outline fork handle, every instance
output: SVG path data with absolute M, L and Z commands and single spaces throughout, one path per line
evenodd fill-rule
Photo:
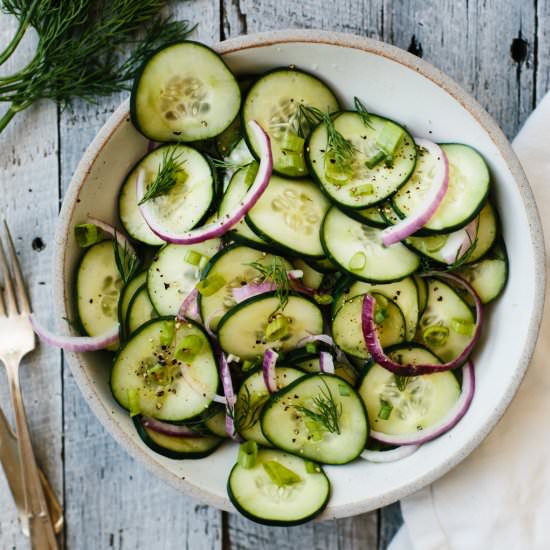
M 29 520 L 29 531 L 32 550 L 57 550 L 58 546 L 54 530 L 47 507 L 47 503 L 41 482 L 32 447 L 21 393 L 17 366 L 19 361 L 14 365 L 6 365 L 10 388 L 10 392 L 15 418 L 21 464 L 22 480 L 26 514 Z

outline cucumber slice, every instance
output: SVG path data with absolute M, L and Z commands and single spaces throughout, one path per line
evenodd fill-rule
M 237 401 L 235 405 L 234 420 L 237 431 L 244 439 L 254 441 L 263 446 L 270 446 L 269 442 L 262 433 L 259 419 L 264 405 L 268 401 L 270 394 L 265 383 L 261 369 L 253 373 L 244 380 L 240 389 L 237 395 Z M 306 374 L 298 369 L 277 366 L 275 370 L 275 378 L 277 389 L 281 389 Z
M 262 252 L 252 248 L 236 245 L 225 248 L 213 257 L 202 279 L 217 279 L 225 283 L 221 288 L 211 295 L 205 295 L 199 294 L 199 303 L 202 319 L 212 330 L 216 330 L 219 321 L 228 310 L 237 304 L 232 293 L 233 289 L 251 282 L 260 276 L 260 272 L 249 264 L 256 262 L 268 266 L 277 259 L 286 269 L 291 270 L 293 266 L 283 258 Z
M 225 406 L 221 405 L 212 405 L 212 407 L 215 407 L 215 413 L 208 416 L 204 423 L 208 430 L 213 434 L 219 437 L 227 438 L 228 436 L 226 429 L 225 421 L 226 415 L 226 410 Z
M 275 291 L 255 296 L 244 301 L 231 308 L 220 320 L 217 328 L 219 343 L 224 351 L 245 359 L 252 359 L 263 354 L 268 347 L 285 352 L 295 348 L 298 341 L 310 334 L 321 334 L 323 330 L 323 314 L 315 302 L 302 295 L 290 293 L 286 306 L 277 313 L 287 318 L 288 331 L 284 337 L 279 340 L 267 340 L 266 333 L 268 323 L 272 320 L 274 312 L 278 309 L 280 302 Z
M 344 271 L 363 281 L 380 283 L 391 282 L 401 279 L 414 272 L 418 268 L 420 261 L 419 257 L 399 242 L 386 248 L 382 243 L 380 235 L 381 230 L 365 225 L 349 217 L 333 206 L 328 212 L 323 222 L 321 233 L 321 241 L 326 254 Z
M 427 303 L 427 285 L 425 279 L 416 274 L 413 274 L 413 278 L 418 290 L 419 318 L 425 310 Z
M 388 223 L 385 217 L 381 213 L 379 206 L 373 206 L 362 209 L 343 208 L 346 214 L 351 217 L 364 224 L 383 229 L 387 227 Z
M 246 220 L 254 232 L 261 236 L 264 240 L 294 255 L 322 258 L 323 254 L 320 238 L 320 230 L 323 219 L 331 204 L 315 184 L 308 180 L 291 180 L 276 176 L 272 176 L 268 186 L 256 204 L 247 214 Z
M 142 286 L 146 284 L 147 276 L 147 271 L 142 271 L 130 279 L 123 288 L 120 295 L 118 306 L 118 316 L 119 324 L 122 329 L 126 330 L 126 321 L 128 309 L 130 303 L 137 291 L 141 289 Z
M 152 319 L 159 317 L 149 297 L 147 290 L 147 286 L 143 285 L 135 294 L 131 300 L 128 308 L 125 325 L 126 334 L 131 335 L 141 326 Z
M 264 407 L 261 417 L 261 425 L 264 435 L 274 446 L 291 453 L 325 464 L 345 464 L 356 459 L 365 446 L 368 433 L 368 425 L 365 411 L 362 402 L 352 386 L 337 376 L 325 374 L 308 374 L 273 395 Z
M 302 360 L 297 362 L 293 361 L 288 357 L 284 362 L 295 366 L 299 369 L 307 373 L 320 373 L 320 362 L 318 353 L 310 354 L 308 358 L 302 358 Z M 354 368 L 349 363 L 337 362 L 335 359 L 335 370 L 334 374 L 346 381 L 351 385 L 355 387 L 357 380 L 357 374 Z
M 293 264 L 295 268 L 303 272 L 303 276 L 302 281 L 304 285 L 308 287 L 316 290 L 320 287 L 322 283 L 325 275 L 321 272 L 316 270 L 303 260 L 298 258 L 293 260 Z
M 222 198 L 219 207 L 219 217 L 221 218 L 234 210 L 245 195 L 253 181 L 257 170 L 257 163 L 253 163 L 248 166 L 242 167 L 234 173 Z M 252 230 L 244 218 L 229 232 L 231 236 L 243 244 L 249 244 L 256 247 L 265 248 L 268 244 Z
M 292 150 L 288 149 L 287 138 L 300 136 L 305 139 L 309 131 L 301 122 L 303 118 L 300 109 L 301 105 L 317 108 L 328 114 L 339 109 L 338 101 L 331 90 L 315 76 L 297 69 L 285 67 L 271 71 L 259 78 L 251 87 L 245 99 L 241 113 L 243 130 L 251 152 L 257 156 L 259 149 L 247 123 L 251 120 L 255 120 L 269 133 L 273 157 L 274 170 L 279 173 L 288 177 L 301 177 L 307 175 L 307 168 L 304 156 L 303 142 L 299 147 L 290 146 Z
M 134 423 L 138 433 L 145 444 L 150 448 L 157 453 L 172 459 L 196 459 L 206 457 L 218 448 L 223 441 L 220 437 L 204 435 L 199 437 L 177 437 L 159 433 L 144 426 L 139 417 L 134 417 Z
M 447 157 L 449 165 L 449 187 L 443 200 L 434 214 L 424 226 L 425 231 L 429 230 L 435 233 L 449 233 L 464 226 L 477 216 L 485 201 L 489 190 L 490 176 L 486 163 L 480 154 L 470 146 L 459 144 L 442 144 L 441 147 Z M 426 176 L 430 168 L 428 155 L 419 155 L 418 168 L 407 183 L 392 198 L 392 203 L 400 215 L 404 217 L 415 211 L 425 201 L 431 185 L 431 179 Z
M 85 332 L 90 336 L 96 336 L 112 330 L 118 323 L 118 303 L 122 285 L 122 281 L 116 264 L 112 240 L 104 240 L 87 249 L 77 269 L 76 284 L 76 304 L 78 317 Z
M 323 273 L 328 274 L 334 273 L 338 271 L 338 266 L 328 258 L 324 257 L 325 258 L 317 259 L 305 258 L 304 261 L 310 265 L 314 269 L 318 271 Z
M 497 243 L 493 249 L 482 259 L 477 262 L 459 268 L 456 273 L 468 281 L 477 293 L 483 304 L 487 304 L 497 298 L 505 288 L 508 276 L 508 260 L 504 243 L 502 241 Z
M 216 238 L 192 245 L 178 245 L 170 244 L 163 247 L 154 258 L 147 273 L 147 289 L 152 303 L 156 311 L 161 315 L 176 315 L 183 301 L 199 281 L 202 271 L 208 262 L 218 251 L 221 243 L 220 239 Z
M 150 231 L 139 211 L 135 192 L 137 177 L 140 170 L 145 170 L 145 182 L 147 189 L 155 178 L 167 154 L 172 156 L 182 168 L 178 173 L 176 184 L 166 193 L 151 200 L 152 214 L 165 229 L 177 233 L 181 233 L 194 227 L 205 218 L 214 198 L 214 176 L 210 164 L 200 152 L 190 146 L 178 144 L 159 147 L 144 157 L 129 174 L 119 198 L 119 214 L 125 228 L 132 237 L 149 244 L 160 244 L 148 238 Z
M 152 141 L 167 142 L 176 140 L 187 142 L 203 140 L 216 136 L 225 130 L 237 116 L 241 101 L 241 93 L 235 78 L 227 66 L 216 52 L 202 44 L 189 40 L 161 48 L 145 61 L 140 73 L 135 80 L 130 99 L 130 110 L 133 124 L 144 135 Z
M 414 279 L 411 277 L 407 277 L 395 283 L 381 284 L 373 284 L 360 281 L 348 281 L 339 295 L 334 305 L 333 311 L 337 312 L 344 302 L 354 297 L 370 292 L 376 292 L 393 301 L 400 309 L 405 319 L 406 327 L 406 339 L 411 340 L 415 337 L 419 316 L 419 302 L 418 289 Z
M 255 465 L 248 469 L 236 463 L 229 476 L 227 487 L 230 500 L 240 513 L 253 521 L 267 525 L 284 526 L 298 525 L 314 519 L 325 507 L 330 495 L 330 483 L 320 466 L 308 467 L 308 463 L 302 459 L 277 450 L 260 449 L 256 457 Z M 273 465 L 274 461 L 297 476 L 297 482 L 280 486 L 272 480 L 265 465 Z
M 414 250 L 427 257 L 440 263 L 447 264 L 441 253 L 447 241 L 458 233 L 458 237 L 464 236 L 466 243 L 461 249 L 460 256 L 452 261 L 461 261 L 464 257 L 464 263 L 472 263 L 476 261 L 486 253 L 493 245 L 496 239 L 498 230 L 496 215 L 494 209 L 488 201 L 472 224 L 475 223 L 474 236 L 470 239 L 464 234 L 464 230 L 461 229 L 449 234 L 442 234 L 423 237 L 410 237 L 406 241 Z
M 344 207 L 362 209 L 380 202 L 394 193 L 409 177 L 415 167 L 416 159 L 416 147 L 413 139 L 408 132 L 391 120 L 375 115 L 369 115 L 369 126 L 365 125 L 362 117 L 357 112 L 343 112 L 336 115 L 333 121 L 335 129 L 353 145 L 353 158 L 351 166 L 351 174 L 348 180 L 342 184 L 332 182 L 326 171 L 327 132 L 325 124 L 319 124 L 310 135 L 307 148 L 307 159 L 311 174 L 333 201 Z M 395 152 L 391 164 L 381 162 L 370 168 L 365 164 L 379 149 L 377 141 L 382 131 L 389 126 L 402 131 L 403 135 Z
M 386 434 L 397 435 L 414 434 L 439 422 L 455 404 L 461 393 L 459 384 L 455 375 L 450 371 L 407 377 L 396 378 L 394 374 L 374 362 L 367 371 L 359 387 L 359 394 L 365 405 L 372 430 Z M 408 345 L 403 347 L 398 346 L 392 351 L 388 350 L 389 355 L 394 359 L 401 357 L 403 363 L 430 364 L 440 363 L 439 358 L 421 346 Z
M 426 278 L 428 300 L 425 310 L 419 321 L 417 339 L 445 362 L 451 361 L 461 353 L 471 340 L 475 324 L 474 315 L 465 301 L 447 284 L 438 279 Z
M 332 334 L 336 345 L 344 352 L 360 359 L 366 359 L 370 357 L 363 335 L 361 314 L 363 301 L 363 294 L 345 301 L 337 311 L 332 320 Z M 383 348 L 401 343 L 405 340 L 406 332 L 405 320 L 402 311 L 393 301 L 378 293 L 371 292 L 380 306 L 375 315 L 380 314 L 380 321 L 377 325 L 377 333 Z
M 136 402 L 141 413 L 161 420 L 174 421 L 183 421 L 198 415 L 208 408 L 217 390 L 219 382 L 217 365 L 207 335 L 199 325 L 188 320 L 184 323 L 176 322 L 173 317 L 168 318 L 164 317 L 150 321 L 137 330 L 117 355 L 111 372 L 111 390 L 116 400 L 123 408 L 130 410 L 131 401 Z M 191 336 L 201 340 L 201 348 L 193 357 L 183 358 L 174 356 L 178 346 L 183 339 Z

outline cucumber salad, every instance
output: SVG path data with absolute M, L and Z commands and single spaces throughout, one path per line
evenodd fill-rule
M 279 67 L 257 75 L 236 75 L 212 49 L 190 40 L 161 48 L 145 62 L 131 93 L 131 121 L 150 142 L 142 157 L 120 184 L 116 224 L 92 218 L 79 220 L 74 235 L 83 252 L 74 281 L 75 317 L 81 336 L 57 336 L 33 320 L 36 331 L 46 342 L 74 351 L 110 353 L 111 391 L 118 404 L 130 414 L 143 443 L 156 452 L 176 460 L 199 459 L 213 453 L 220 445 L 235 442 L 235 465 L 227 471 L 227 492 L 235 508 L 254 521 L 275 525 L 295 525 L 316 517 L 326 506 L 332 489 L 324 465 L 343 465 L 362 458 L 369 469 L 378 463 L 406 459 L 422 445 L 450 430 L 467 411 L 475 392 L 475 372 L 470 356 L 481 334 L 484 306 L 504 291 L 509 262 L 490 190 L 490 173 L 482 156 L 468 144 L 432 142 L 401 123 L 369 111 L 367 89 L 362 98 L 337 96 L 319 77 L 295 67 Z

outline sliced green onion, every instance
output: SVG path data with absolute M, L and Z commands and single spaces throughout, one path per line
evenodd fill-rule
M 199 282 L 196 287 L 200 294 L 207 297 L 212 295 L 225 286 L 226 282 L 222 276 L 218 274 L 214 274 Z
M 393 405 L 390 403 L 384 400 L 380 400 L 381 405 L 378 414 L 378 418 L 382 419 L 383 420 L 387 420 L 390 416 L 393 409 Z
M 281 141 L 281 149 L 292 152 L 299 153 L 303 152 L 305 140 L 303 138 L 292 132 L 287 131 L 283 135 Z
M 200 253 L 193 250 L 188 250 L 185 255 L 184 260 L 187 263 L 191 265 L 196 266 L 200 265 L 201 259 L 204 257 Z
M 301 482 L 302 478 L 296 473 L 275 460 L 271 460 L 264 463 L 263 464 L 264 469 L 273 483 L 279 487 L 282 487 L 295 484 Z
M 399 126 L 390 122 L 386 122 L 377 137 L 376 145 L 386 153 L 386 156 L 394 156 L 400 142 L 404 135 L 404 130 Z
M 385 158 L 386 154 L 386 153 L 380 150 L 379 151 L 369 158 L 365 163 L 368 168 L 371 169 L 375 167 L 378 164 Z
M 305 464 L 306 472 L 310 474 L 320 473 L 321 469 L 320 465 L 314 462 L 307 460 L 306 459 Z
M 426 238 L 419 242 L 423 243 L 422 249 L 423 248 L 428 252 L 434 253 L 439 251 L 446 243 L 448 239 L 448 235 L 434 235 L 434 236 Z
M 174 355 L 178 360 L 185 362 L 192 361 L 201 351 L 204 345 L 204 338 L 198 335 L 187 335 L 181 339 L 175 350 Z
M 304 160 L 303 159 L 303 154 L 297 152 L 284 150 L 282 155 L 278 158 L 281 168 L 303 169 Z
M 451 328 L 456 332 L 463 335 L 470 336 L 473 334 L 474 324 L 471 322 L 463 319 L 453 318 L 451 321 Z
M 136 388 L 131 388 L 127 390 L 127 394 L 129 409 L 131 417 L 141 414 L 140 399 L 139 390 Z
M 74 231 L 76 241 L 78 245 L 82 248 L 86 248 L 91 246 L 102 240 L 103 236 L 103 231 L 97 226 L 93 224 L 88 223 L 75 226 Z
M 160 345 L 164 348 L 170 346 L 173 341 L 175 334 L 175 327 L 173 322 L 169 321 L 170 322 L 164 322 L 162 327 L 160 331 Z
M 374 315 L 374 319 L 375 323 L 379 325 L 385 321 L 389 316 L 388 311 L 386 308 L 377 306 Z
M 277 315 L 273 320 L 268 323 L 265 330 L 265 336 L 267 341 L 272 341 L 279 340 L 283 338 L 288 335 L 289 329 L 289 323 L 287 318 L 283 315 Z
M 204 269 L 208 263 L 209 259 L 209 258 L 203 255 L 202 255 L 198 266 L 200 270 L 204 270 Z
M 338 387 L 340 396 L 349 396 L 350 394 L 350 392 L 349 387 L 343 384 L 339 384 Z
M 384 160 L 386 167 L 393 167 L 394 157 L 393 155 L 387 155 Z
M 258 359 L 254 360 L 245 359 L 242 364 L 241 369 L 244 373 L 251 370 L 257 366 L 259 362 Z
M 396 386 L 401 392 L 405 390 L 409 381 L 410 377 L 408 376 L 404 376 L 395 374 L 394 377 Z
M 352 178 L 353 172 L 351 164 L 347 165 L 344 165 L 335 158 L 334 154 L 330 153 L 326 153 L 324 157 L 324 165 L 325 177 L 329 183 L 339 186 L 347 184 L 350 180 Z
M 367 259 L 366 255 L 360 251 L 355 253 L 352 257 L 349 262 L 348 267 L 351 271 L 360 271 L 365 267 Z
M 320 305 L 327 305 L 332 303 L 333 301 L 333 297 L 329 294 L 321 294 L 315 293 L 314 296 L 314 300 Z
M 304 423 L 310 435 L 314 441 L 321 441 L 323 438 L 323 431 L 320 426 L 315 420 L 311 419 L 307 419 Z
M 317 351 L 317 347 L 316 343 L 312 342 L 310 342 L 306 344 L 305 348 L 307 353 L 316 353 Z
M 360 185 L 351 189 L 351 194 L 355 196 L 368 195 L 370 195 L 374 193 L 374 188 L 373 184 L 369 183 L 361 185 Z
M 433 346 L 443 346 L 447 341 L 449 334 L 449 329 L 444 326 L 435 324 L 437 325 L 431 325 L 425 328 L 423 332 L 423 338 L 426 343 Z
M 249 187 L 250 187 L 254 181 L 258 171 L 259 164 L 257 162 L 253 162 L 246 167 L 246 172 L 244 180 L 248 188 Z
M 239 448 L 238 459 L 238 464 L 245 469 L 249 469 L 254 467 L 256 462 L 258 451 L 258 444 L 254 441 L 246 441 L 245 443 L 241 444 Z

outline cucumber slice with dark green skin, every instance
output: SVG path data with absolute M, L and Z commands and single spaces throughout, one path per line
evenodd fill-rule
M 289 357 L 285 358 L 281 364 L 281 366 L 287 365 L 291 365 L 307 373 L 321 373 L 319 356 L 318 352 L 313 354 L 309 354 L 309 357 L 303 358 L 299 361 L 292 361 Z M 355 387 L 357 380 L 357 372 L 350 364 L 344 363 L 339 363 L 335 358 L 334 362 L 335 370 L 334 375 L 343 379 L 353 386 Z
M 261 431 L 260 417 L 263 406 L 268 400 L 270 395 L 265 383 L 262 370 L 260 369 L 248 376 L 243 382 L 237 395 L 237 400 L 235 405 L 234 422 L 237 431 L 244 439 L 254 441 L 261 445 L 269 447 L 270 444 Z M 275 369 L 275 378 L 276 386 L 278 390 L 287 386 L 294 381 L 306 374 L 303 371 L 293 368 L 278 366 Z
M 203 321 L 208 323 L 210 329 L 216 330 L 219 321 L 228 310 L 237 304 L 232 293 L 233 289 L 251 282 L 258 278 L 262 274 L 250 264 L 257 262 L 268 267 L 274 260 L 275 256 L 246 246 L 234 245 L 222 250 L 212 258 L 203 275 L 202 279 L 213 278 L 218 279 L 225 284 L 214 293 L 207 296 L 199 293 L 199 305 Z M 277 256 L 278 260 L 288 270 L 292 270 L 292 265 L 285 259 Z
M 484 305 L 497 298 L 503 291 L 506 285 L 508 277 L 508 259 L 505 247 L 504 242 L 500 240 L 489 253 L 477 262 L 460 267 L 455 273 L 463 278 L 471 284 Z M 468 301 L 468 296 L 463 297 Z
M 381 218 L 386 222 L 386 226 L 394 225 L 398 223 L 401 219 L 400 217 L 393 207 L 391 201 L 386 201 L 378 207 Z M 418 234 L 419 233 L 423 230 L 419 230 Z
M 220 320 L 217 327 L 219 343 L 224 351 L 245 359 L 253 359 L 261 355 L 269 348 L 284 352 L 294 349 L 299 340 L 311 334 L 323 334 L 323 315 L 318 305 L 312 300 L 301 294 L 290 293 L 286 304 L 284 308 L 279 309 L 280 301 L 276 291 L 258 295 L 243 301 L 230 309 Z M 288 330 L 284 337 L 279 340 L 268 340 L 265 334 L 267 325 L 271 321 L 276 310 L 278 315 L 282 315 L 287 319 Z
M 449 233 L 464 226 L 476 217 L 485 203 L 489 189 L 490 177 L 488 168 L 483 158 L 476 150 L 469 146 L 461 144 L 440 144 L 449 162 L 449 186 L 444 198 L 434 214 L 423 228 L 423 232 L 444 233 Z M 429 156 L 419 155 L 418 168 L 408 181 L 392 198 L 392 203 L 398 214 L 404 217 L 415 211 L 423 203 L 430 188 L 431 178 L 422 178 L 422 170 L 429 168 L 423 165 L 423 160 Z
M 362 209 L 343 208 L 346 214 L 360 222 L 377 228 L 383 229 L 388 226 L 388 222 L 384 216 L 381 213 L 379 206 L 373 206 Z
M 233 211 L 245 195 L 253 181 L 257 170 L 257 164 L 253 163 L 248 166 L 242 167 L 234 173 L 222 198 L 218 209 L 220 218 Z M 264 249 L 268 247 L 267 243 L 253 231 L 247 223 L 244 217 L 233 228 L 229 234 L 241 243 Z
M 206 435 L 195 437 L 177 437 L 159 433 L 144 426 L 139 417 L 134 417 L 134 422 L 136 429 L 142 440 L 148 447 L 157 453 L 170 458 L 178 460 L 185 459 L 196 459 L 203 458 L 209 455 L 217 449 L 224 440 L 219 437 Z
M 407 377 L 398 377 L 374 362 L 369 367 L 359 387 L 358 392 L 366 407 L 370 426 L 373 431 L 394 435 L 414 434 L 439 422 L 455 404 L 461 394 L 460 385 L 455 375 L 450 371 Z M 440 364 L 439 358 L 425 348 L 409 344 L 405 346 L 397 346 L 387 351 L 394 360 L 400 357 L 402 363 L 425 364 Z
M 273 70 L 260 77 L 252 86 L 248 92 L 241 111 L 242 125 L 250 151 L 255 155 L 259 156 L 259 148 L 248 126 L 248 121 L 255 119 L 270 136 L 274 171 L 288 177 L 302 177 L 308 174 L 302 145 L 298 151 L 285 150 L 285 136 L 289 134 L 306 138 L 308 135 L 302 135 L 306 129 L 300 122 L 302 118 L 300 105 L 317 108 L 326 113 L 330 113 L 339 109 L 338 101 L 332 91 L 317 77 L 297 69 L 285 67 Z
M 104 240 L 87 249 L 77 269 L 76 282 L 76 307 L 81 326 L 88 335 L 93 337 L 111 331 L 118 323 L 118 304 L 122 283 L 115 259 L 113 240 Z
M 117 355 L 111 373 L 111 389 L 114 397 L 123 408 L 138 407 L 142 414 L 166 421 L 184 421 L 197 416 L 209 407 L 218 388 L 219 380 L 217 364 L 207 336 L 201 326 L 191 321 L 176 322 L 173 317 L 165 317 L 150 321 L 137 330 Z M 173 355 L 183 338 L 191 336 L 200 342 L 200 348 L 194 356 L 182 359 Z
M 148 244 L 160 244 L 149 239 L 150 231 L 139 211 L 135 191 L 138 174 L 141 170 L 145 170 L 145 183 L 147 189 L 155 178 L 167 154 L 173 156 L 174 160 L 181 166 L 176 183 L 164 194 L 150 200 L 153 216 L 167 230 L 178 233 L 191 229 L 200 223 L 207 217 L 215 194 L 215 178 L 210 163 L 200 152 L 190 146 L 179 144 L 159 147 L 144 157 L 130 173 L 124 185 L 119 198 L 119 212 L 122 223 L 131 236 Z
M 122 289 L 119 300 L 118 307 L 118 318 L 120 327 L 124 330 L 123 338 L 126 338 L 126 321 L 128 308 L 132 299 L 136 293 L 142 286 L 146 284 L 147 276 L 147 271 L 142 271 L 131 278 Z
M 264 435 L 274 446 L 298 456 L 326 464 L 344 464 L 355 460 L 364 448 L 368 433 L 368 424 L 363 403 L 351 385 L 344 380 L 334 375 L 322 374 L 309 374 L 297 380 L 271 397 L 264 407 L 261 417 L 261 425 Z
M 334 273 L 338 271 L 338 266 L 331 261 L 330 259 L 325 257 L 326 258 L 319 259 L 305 258 L 304 261 L 310 265 L 314 269 L 320 272 L 327 274 Z
M 338 184 L 331 182 L 327 176 L 325 164 L 327 145 L 327 126 L 321 122 L 311 133 L 307 146 L 307 161 L 312 175 L 331 199 L 338 204 L 348 208 L 363 209 L 381 202 L 397 191 L 407 180 L 414 169 L 416 161 L 416 146 L 414 140 L 407 131 L 391 120 L 375 115 L 370 115 L 368 127 L 359 113 L 346 111 L 334 116 L 333 123 L 336 130 L 353 145 L 353 155 L 351 165 L 351 175 L 348 181 Z M 385 127 L 391 126 L 402 131 L 403 135 L 395 152 L 391 164 L 381 162 L 369 169 L 366 162 L 378 152 L 377 138 Z
M 450 361 L 459 356 L 471 340 L 475 324 L 474 316 L 469 306 L 454 289 L 444 282 L 435 278 L 426 278 L 428 299 L 426 307 L 418 323 L 417 340 L 445 362 Z
M 159 316 L 151 301 L 147 289 L 147 285 L 145 284 L 136 292 L 132 298 L 128 307 L 125 324 L 125 330 L 127 335 L 131 335 L 140 327 L 152 319 L 153 319 Z
M 342 270 L 357 278 L 368 282 L 385 283 L 399 280 L 416 271 L 420 263 L 419 257 L 399 242 L 386 248 L 382 243 L 381 236 L 381 230 L 363 224 L 347 216 L 334 206 L 327 213 L 322 225 L 321 236 L 321 242 L 326 253 Z
M 314 183 L 308 180 L 293 180 L 272 175 L 268 186 L 254 207 L 250 209 L 245 219 L 254 232 L 262 237 L 264 241 L 275 244 L 277 248 L 284 250 L 293 255 L 303 257 L 320 258 L 324 256 L 320 238 L 320 230 L 323 219 L 331 204 Z
M 227 485 L 228 495 L 232 503 L 240 513 L 251 520 L 261 524 L 277 526 L 291 526 L 305 523 L 315 518 L 327 505 L 330 495 L 330 483 L 320 466 L 309 464 L 299 457 L 273 449 L 260 449 L 257 454 L 254 466 L 247 469 L 237 463 L 231 471 Z M 283 485 L 275 483 L 269 475 L 265 465 L 272 465 L 275 461 L 296 476 L 295 482 Z
M 209 431 L 213 434 L 219 437 L 224 438 L 228 438 L 225 421 L 226 415 L 226 407 L 222 405 L 212 405 L 215 411 L 212 415 L 207 413 L 207 418 L 205 419 L 204 424 Z
M 358 295 L 344 302 L 337 310 L 332 320 L 332 334 L 336 345 L 343 351 L 348 354 L 361 359 L 366 359 L 370 357 L 364 338 L 362 326 L 362 313 L 363 295 Z M 380 314 L 380 321 L 377 325 L 378 338 L 384 348 L 405 341 L 406 333 L 406 325 L 402 311 L 395 303 L 381 294 L 371 291 L 381 308 L 376 312 Z
M 463 263 L 473 263 L 483 256 L 493 245 L 497 237 L 498 231 L 497 219 L 494 209 L 488 201 L 477 217 L 472 223 L 475 224 L 474 232 L 473 236 L 468 239 L 468 235 L 464 235 L 467 244 L 460 249 L 460 253 L 458 257 L 453 259 L 453 261 L 463 261 Z M 439 263 L 449 264 L 442 255 L 442 251 L 449 238 L 453 238 L 455 232 L 448 234 L 442 234 L 423 237 L 411 237 L 406 240 L 406 244 L 412 247 L 412 249 L 426 257 Z M 457 230 L 458 237 L 463 236 L 464 230 Z
M 241 93 L 235 77 L 217 53 L 203 44 L 190 41 L 185 41 L 163 47 L 151 55 L 145 62 L 134 83 L 130 101 L 130 111 L 133 123 L 138 130 L 150 140 L 164 142 L 177 140 L 187 142 L 202 140 L 214 137 L 224 131 L 237 116 L 241 101 Z
M 182 245 L 168 244 L 158 251 L 148 270 L 147 279 L 147 289 L 152 303 L 156 311 L 163 316 L 177 314 L 183 301 L 199 281 L 203 270 L 207 263 L 218 251 L 221 243 L 220 239 L 216 238 L 191 245 Z
M 425 310 L 427 303 L 427 285 L 425 279 L 416 274 L 412 276 L 417 287 L 418 294 L 419 314 L 419 319 Z
M 333 312 L 337 312 L 344 302 L 352 298 L 366 293 L 376 292 L 393 301 L 400 309 L 405 319 L 406 327 L 406 336 L 407 340 L 411 340 L 415 337 L 419 316 L 419 303 L 418 288 L 413 277 L 407 277 L 395 283 L 379 284 L 373 284 L 360 281 L 354 281 L 348 278 L 337 298 L 334 303 Z
M 303 273 L 302 281 L 305 286 L 311 288 L 315 290 L 319 289 L 323 281 L 324 277 L 324 273 L 316 270 L 302 259 L 298 258 L 293 260 L 293 264 L 295 268 L 302 271 Z

